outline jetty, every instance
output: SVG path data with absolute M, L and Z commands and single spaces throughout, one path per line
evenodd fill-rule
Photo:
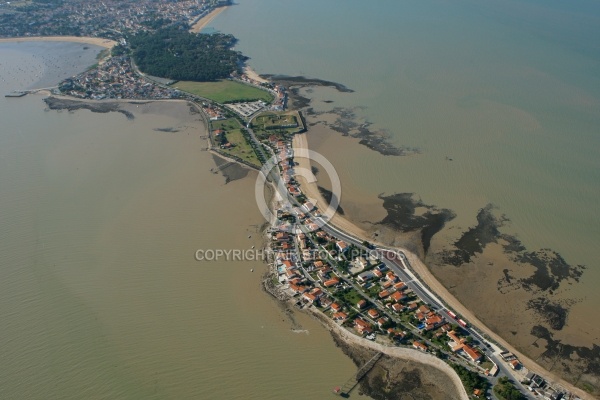
M 359 382 L 375 365 L 383 355 L 383 352 L 378 352 L 353 375 L 343 386 L 334 388 L 334 393 L 340 396 L 347 398 L 352 390 L 356 387 Z
M 28 94 L 28 92 L 24 91 L 16 91 L 9 93 L 5 95 L 5 97 L 10 98 L 15 98 L 22 97 Z

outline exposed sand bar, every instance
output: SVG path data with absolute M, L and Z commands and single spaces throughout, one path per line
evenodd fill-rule
M 36 37 L 24 37 L 4 38 L 0 38 L 0 43 L 17 42 L 47 41 L 58 42 L 65 42 L 82 43 L 100 46 L 106 48 L 110 48 L 114 47 L 117 43 L 115 41 L 108 39 L 92 37 L 61 36 L 52 36 L 42 37 L 38 36 Z
M 198 33 L 199 32 L 203 29 L 218 15 L 226 9 L 229 7 L 227 6 L 222 6 L 224 7 L 220 7 L 216 8 L 208 14 L 199 20 L 192 26 L 191 31 L 192 32 Z
M 452 309 L 463 316 L 483 333 L 517 356 L 524 366 L 530 370 L 543 376 L 549 381 L 557 383 L 583 399 L 592 399 L 592 396 L 545 369 L 534 361 L 526 356 L 489 328 L 458 300 L 438 281 L 419 257 L 407 250 L 399 248 L 407 257 L 413 269 L 427 286 Z M 375 243 L 378 242 L 367 235 L 365 231 L 354 224 L 343 216 L 336 213 L 330 221 L 332 225 L 355 237 Z M 309 198 L 316 200 L 315 204 L 319 206 L 327 203 L 319 191 L 316 182 L 307 182 L 303 177 L 299 176 L 299 182 L 303 193 Z M 309 149 L 306 134 L 296 134 L 293 139 L 293 149 Z M 296 160 L 301 168 L 310 169 L 310 160 L 298 158 Z

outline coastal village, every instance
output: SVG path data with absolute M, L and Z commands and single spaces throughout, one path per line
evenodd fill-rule
M 448 319 L 411 289 L 413 283 L 404 281 L 381 260 L 385 253 L 374 251 L 374 247 L 366 242 L 361 245 L 350 244 L 323 229 L 316 222 L 322 213 L 309 198 L 305 197 L 294 173 L 295 163 L 290 141 L 271 135 L 268 143 L 277 155 L 279 174 L 296 206 L 291 208 L 284 203 L 277 210 L 275 226 L 270 232 L 270 249 L 272 253 L 272 283 L 276 292 L 300 309 L 310 309 L 323 315 L 334 323 L 360 337 L 387 346 L 409 347 L 432 355 L 485 377 L 479 386 L 469 388 L 472 398 L 492 398 L 487 390 L 496 382 L 499 366 L 484 353 L 494 345 L 476 339 L 467 331 L 468 323 L 451 311 L 447 310 Z M 540 376 L 528 371 L 512 353 L 498 349 L 502 363 L 512 371 L 512 375 L 526 386 L 531 397 L 554 400 L 579 398 L 558 387 L 553 387 Z
M 510 378 L 519 382 L 527 388 L 527 397 L 554 400 L 579 398 L 563 388 L 550 384 L 546 379 L 527 370 L 516 356 L 485 339 L 472 336 L 469 323 L 449 309 L 440 309 L 418 295 L 415 281 L 403 278 L 385 262 L 389 254 L 366 242 L 352 243 L 319 224 L 323 212 L 312 199 L 306 198 L 296 177 L 294 153 L 291 143 L 293 135 L 307 130 L 300 112 L 287 110 L 288 92 L 282 85 L 253 78 L 246 73 L 234 74 L 228 79 L 267 92 L 272 101 L 256 100 L 223 103 L 178 88 L 170 83 L 142 74 L 126 55 L 106 56 L 94 68 L 61 82 L 55 93 L 82 99 L 102 100 L 107 99 L 157 100 L 182 99 L 195 103 L 205 116 L 209 131 L 210 149 L 233 161 L 258 169 L 272 156 L 276 159 L 276 173 L 287 191 L 284 201 L 275 211 L 276 220 L 268 233 L 271 259 L 271 272 L 266 286 L 299 309 L 316 312 L 358 337 L 384 345 L 411 348 L 446 361 L 458 371 L 471 371 L 481 378 L 476 385 L 465 386 L 471 398 L 499 398 L 489 389 L 500 381 L 498 377 L 504 369 L 510 370 Z M 67 3 L 54 8 L 41 7 L 13 18 L 21 18 L 19 24 L 0 24 L 0 36 L 26 36 L 71 34 L 115 39 L 124 44 L 121 31 L 144 31 L 158 25 L 157 20 L 196 22 L 216 7 L 229 3 L 221 1 L 197 0 L 173 2 L 158 2 L 146 0 L 126 8 L 118 1 Z M 72 26 L 54 25 L 55 17 L 65 14 L 72 16 Z M 409 272 L 411 266 L 396 253 L 399 266 Z M 487 356 L 491 352 L 498 353 L 502 366 Z

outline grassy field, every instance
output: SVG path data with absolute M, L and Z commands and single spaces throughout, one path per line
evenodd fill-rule
M 278 136 L 282 138 L 304 130 L 304 126 L 301 117 L 297 111 L 289 112 L 272 112 L 268 111 L 260 114 L 252 120 L 252 127 L 259 140 L 263 140 L 272 135 Z
M 224 80 L 215 82 L 203 82 L 179 81 L 172 85 L 173 87 L 193 94 L 202 97 L 212 100 L 218 103 L 230 102 L 240 100 L 262 100 L 269 103 L 273 100 L 273 96 L 268 92 L 255 87 L 240 83 L 236 81 Z
M 212 126 L 213 130 L 220 129 L 226 131 L 225 135 L 227 139 L 233 146 L 232 148 L 219 150 L 224 153 L 241 159 L 260 168 L 261 164 L 254 150 L 245 138 L 242 132 L 242 127 L 237 120 L 233 118 L 220 121 L 213 121 Z

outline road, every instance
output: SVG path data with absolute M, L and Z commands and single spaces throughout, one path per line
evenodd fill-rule
M 311 212 L 307 212 L 308 216 L 328 234 L 355 246 L 364 251 L 375 251 L 386 266 L 391 270 L 422 300 L 448 321 L 455 320 L 448 314 L 449 310 L 445 307 L 443 302 L 422 283 L 411 270 L 410 264 L 404 253 L 395 249 L 374 246 L 370 249 L 365 247 L 362 240 L 351 235 L 331 225 L 329 221 Z M 498 374 L 494 377 L 488 377 L 491 383 L 495 384 L 500 376 L 507 376 L 526 398 L 534 400 L 535 398 L 506 365 L 499 355 L 501 350 L 495 346 L 491 348 L 487 347 L 487 341 L 476 331 L 468 325 L 465 330 L 481 343 L 480 347 L 488 358 L 498 366 Z M 301 206 L 295 197 L 289 194 L 282 182 L 278 165 L 269 171 L 274 186 L 279 186 L 280 195 L 295 208 Z M 264 156 L 262 145 L 256 138 L 253 131 L 248 127 L 250 136 Z M 366 295 L 362 290 L 358 289 L 354 283 L 344 279 L 362 294 Z M 366 296 L 372 302 L 376 301 Z M 391 252 L 394 257 L 389 257 Z M 491 396 L 495 397 L 492 391 Z M 391 319 L 396 319 L 389 315 Z M 279 172 L 273 175 L 275 171 Z
M 448 321 L 455 320 L 448 313 L 448 309 L 446 309 L 441 300 L 422 284 L 410 269 L 410 265 L 404 253 L 393 250 L 394 258 L 385 256 L 392 250 L 385 248 L 378 248 L 368 249 L 362 245 L 363 241 L 348 234 L 340 230 L 321 220 L 323 230 L 329 234 L 334 236 L 365 251 L 377 251 L 384 264 L 391 270 L 412 289 L 415 294 L 434 309 Z M 487 357 L 493 361 L 498 367 L 498 373 L 496 377 L 505 376 L 512 380 L 515 385 L 521 392 L 525 396 L 529 399 L 535 399 L 524 385 L 520 382 L 518 377 L 514 375 L 512 371 L 501 358 L 499 354 L 501 350 L 495 346 L 491 349 L 486 346 L 488 342 L 476 331 L 470 327 L 464 329 L 481 343 L 481 348 Z M 320 217 L 312 217 L 316 219 L 320 219 Z

